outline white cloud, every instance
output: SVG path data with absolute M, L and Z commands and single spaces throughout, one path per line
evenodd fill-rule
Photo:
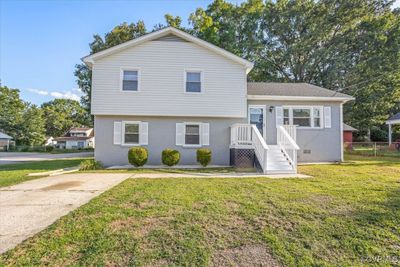
M 49 93 L 48 91 L 35 89 L 31 88 L 27 88 L 28 91 L 36 94 L 43 95 L 48 95 Z
M 30 88 L 27 88 L 28 91 L 33 93 L 45 96 L 49 95 L 55 98 L 70 99 L 78 101 L 80 100 L 80 95 L 83 93 L 79 90 L 81 89 L 73 88 L 73 89 L 61 92 L 55 91 L 42 90 Z M 78 94 L 77 94 L 73 92 L 78 92 Z
M 49 94 L 55 98 L 71 99 L 74 100 L 79 101 L 80 99 L 80 97 L 76 94 L 75 94 L 70 91 L 65 91 L 64 93 L 56 92 L 52 92 Z

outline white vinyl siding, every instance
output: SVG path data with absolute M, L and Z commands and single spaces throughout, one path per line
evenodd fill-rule
M 247 92 L 246 70 L 240 64 L 190 42 L 174 42 L 150 41 L 124 50 L 100 59 L 93 65 L 92 86 L 92 115 L 130 115 L 167 116 L 229 117 L 246 118 L 247 108 Z M 121 90 L 121 68 L 130 69 L 141 69 L 138 73 L 138 92 L 131 94 Z M 191 71 L 191 69 L 201 70 L 201 76 L 204 77 L 201 83 L 201 93 L 185 93 L 185 71 Z

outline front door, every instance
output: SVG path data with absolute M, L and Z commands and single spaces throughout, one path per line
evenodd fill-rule
M 266 134 L 266 106 L 254 105 L 250 105 L 249 108 L 248 115 L 250 124 L 255 124 L 258 129 L 265 140 Z

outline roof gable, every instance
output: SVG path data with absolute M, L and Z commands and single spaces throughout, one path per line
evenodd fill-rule
M 253 67 L 253 63 L 235 55 L 234 54 L 212 44 L 191 35 L 187 33 L 172 27 L 169 27 L 164 29 L 144 35 L 142 36 L 126 42 L 112 47 L 91 55 L 82 58 L 82 61 L 89 66 L 92 66 L 95 61 L 106 56 L 113 54 L 126 49 L 143 43 L 148 41 L 152 41 L 156 40 L 161 41 L 180 41 L 180 40 L 194 43 L 202 47 L 214 52 L 235 62 L 242 65 L 246 68 L 247 74 Z

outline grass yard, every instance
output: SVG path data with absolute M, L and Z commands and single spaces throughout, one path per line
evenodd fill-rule
M 32 177 L 28 176 L 28 173 L 49 171 L 64 168 L 78 166 L 81 161 L 86 159 L 63 159 L 61 160 L 54 160 L 33 162 L 12 164 L 0 165 L 0 187 L 8 186 L 26 181 L 28 180 L 40 178 L 41 177 Z
M 263 178 L 243 179 L 129 179 L 56 222 L 51 226 L 0 257 L 0 265 L 54 265 L 161 266 L 169 265 L 180 266 L 227 266 L 231 265 L 248 266 L 340 266 L 371 264 L 387 266 L 400 263 L 400 160 L 393 158 L 365 158 L 358 156 L 347 156 L 352 162 L 339 165 L 300 166 L 300 172 L 314 176 L 310 179 L 267 179 Z

